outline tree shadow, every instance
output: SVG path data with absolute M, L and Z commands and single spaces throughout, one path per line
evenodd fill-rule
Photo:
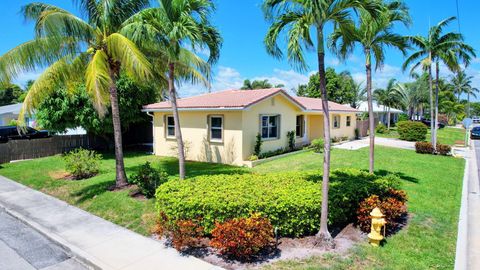
M 82 203 L 91 199 L 98 195 L 102 194 L 108 191 L 108 188 L 115 184 L 115 183 L 116 182 L 114 180 L 102 182 L 95 184 L 86 186 L 72 194 L 73 196 L 77 197 L 76 203 Z
M 401 180 L 403 180 L 414 183 L 419 183 L 420 180 L 414 177 L 409 176 L 401 172 L 392 172 L 385 170 L 377 170 L 376 172 L 375 170 L 375 175 L 383 177 L 389 175 L 394 175 L 398 176 Z

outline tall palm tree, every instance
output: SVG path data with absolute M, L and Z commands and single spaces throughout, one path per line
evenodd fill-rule
M 130 17 L 147 6 L 149 0 L 100 0 L 96 1 L 78 0 L 80 9 L 87 17 L 86 21 L 63 9 L 52 5 L 41 3 L 34 3 L 26 5 L 22 10 L 25 19 L 35 21 L 35 38 L 14 48 L 0 57 L 0 81 L 5 81 L 17 77 L 19 73 L 46 67 L 46 69 L 32 85 L 25 99 L 20 119 L 24 119 L 24 113 L 30 113 L 46 97 L 59 86 L 73 87 L 75 82 L 86 82 L 86 87 L 100 116 L 105 116 L 107 104 L 111 105 L 114 133 L 116 168 L 116 188 L 127 186 L 127 178 L 125 172 L 123 159 L 122 138 L 116 81 L 122 71 L 134 79 L 145 80 L 149 78 L 151 73 L 150 63 L 144 55 L 131 40 L 121 34 L 123 22 Z
M 397 82 L 396 79 L 390 79 L 385 89 L 377 89 L 373 92 L 373 96 L 378 103 L 378 104 L 383 105 L 387 112 L 387 129 L 390 130 L 391 114 L 391 107 L 399 103 L 401 99 L 400 95 L 398 93 L 402 90 L 402 85 Z
M 358 108 L 361 102 L 362 102 L 366 101 L 366 97 L 367 89 L 363 86 L 363 82 L 358 83 L 353 80 L 353 86 L 352 90 L 354 94 L 353 98 L 352 99 L 352 103 L 350 104 L 352 108 Z
M 465 93 L 467 94 L 467 112 L 466 116 L 469 117 L 470 117 L 471 112 L 470 103 L 470 96 L 473 96 L 475 98 L 477 97 L 476 92 L 477 94 L 480 90 L 478 88 L 472 87 L 471 86 L 467 88 Z
M 330 117 L 328 105 L 328 97 L 326 88 L 325 71 L 325 26 L 330 23 L 335 27 L 341 27 L 352 24 L 351 11 L 363 9 L 373 13 L 378 12 L 378 5 L 375 1 L 353 0 L 264 0 L 263 7 L 266 19 L 271 21 L 272 23 L 264 40 L 268 53 L 277 58 L 282 58 L 283 54 L 277 43 L 280 36 L 285 31 L 287 35 L 287 57 L 290 63 L 298 70 L 307 71 L 307 66 L 304 54 L 304 48 L 311 50 L 315 50 L 318 61 L 318 68 L 320 83 L 320 90 L 322 102 L 324 133 L 324 153 L 323 170 L 322 193 L 322 205 L 320 225 L 320 229 L 317 236 L 320 241 L 326 243 L 331 243 L 331 236 L 328 230 L 328 199 L 330 164 Z M 311 33 L 315 34 L 314 39 Z
M 431 140 L 434 148 L 436 151 L 438 120 L 438 105 L 440 62 L 444 63 L 451 71 L 455 72 L 459 70 L 459 62 L 463 62 L 468 65 L 472 57 L 475 57 L 475 53 L 472 47 L 464 43 L 462 34 L 450 32 L 443 34 L 444 29 L 453 21 L 457 18 L 451 17 L 440 22 L 436 25 L 430 28 L 427 37 L 419 36 L 414 36 L 408 37 L 410 43 L 419 49 L 411 54 L 406 60 L 403 65 L 404 70 L 408 67 L 413 64 L 412 72 L 420 66 L 428 72 L 430 96 Z M 436 83 L 435 98 L 433 92 L 433 86 L 432 65 L 434 64 L 436 68 Z
M 366 82 L 369 117 L 370 143 L 369 168 L 370 173 L 374 173 L 374 161 L 375 127 L 372 96 L 372 55 L 376 63 L 375 69 L 382 68 L 385 58 L 385 47 L 390 47 L 398 49 L 404 53 L 408 46 L 404 37 L 392 31 L 395 23 L 398 22 L 407 25 L 411 22 L 407 6 L 402 1 L 395 1 L 384 3 L 380 1 L 382 4 L 382 13 L 374 17 L 369 13 L 364 11 L 360 11 L 358 24 L 348 24 L 343 27 L 336 30 L 331 37 L 329 44 L 333 51 L 344 59 L 353 52 L 355 45 L 359 44 L 362 48 L 365 56 Z
M 451 80 L 451 84 L 453 85 L 455 94 L 457 95 L 457 102 L 460 102 L 461 95 L 465 93 L 467 93 L 469 87 L 471 87 L 471 83 L 473 78 L 473 76 L 469 76 L 462 70 L 463 71 L 456 72 L 454 76 L 453 76 Z
M 169 99 L 172 107 L 175 127 L 175 134 L 178 146 L 179 174 L 180 179 L 184 179 L 186 174 L 185 169 L 185 149 L 182 134 L 177 102 L 178 93 L 175 86 L 187 78 L 195 83 L 202 82 L 207 85 L 210 78 L 210 65 L 218 60 L 222 40 L 218 31 L 209 21 L 211 14 L 215 8 L 213 2 L 209 0 L 159 0 L 159 7 L 147 9 L 134 16 L 128 22 L 129 26 L 138 30 L 131 33 L 134 40 L 149 42 L 149 48 L 157 48 L 157 57 L 159 64 L 163 62 L 166 67 L 166 72 L 164 76 L 168 84 Z M 199 49 L 208 48 L 210 54 L 207 65 L 194 52 Z

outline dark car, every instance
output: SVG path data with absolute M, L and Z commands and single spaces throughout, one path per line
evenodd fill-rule
M 49 137 L 49 135 L 48 131 L 39 131 L 35 129 L 30 127 L 26 127 L 25 131 L 20 130 L 15 126 L 1 126 L 0 129 L 0 137 L 2 141 L 8 140 L 29 139 L 45 138 Z
M 428 126 L 429 127 L 430 127 L 430 123 L 431 123 L 429 119 L 422 119 L 421 122 Z M 438 126 L 441 130 L 442 129 L 445 127 L 445 124 L 440 122 L 439 121 Z
M 472 139 L 480 139 L 480 126 L 479 126 L 472 128 L 472 129 L 470 133 L 471 140 Z

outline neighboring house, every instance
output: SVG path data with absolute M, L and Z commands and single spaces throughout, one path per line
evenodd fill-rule
M 389 107 L 382 105 L 378 105 L 376 101 L 373 101 L 373 110 L 375 117 L 377 121 L 387 125 L 388 121 L 388 113 Z M 403 113 L 403 111 L 394 108 L 390 108 L 390 115 L 391 123 L 394 123 L 398 122 L 399 116 L 399 115 Z M 361 113 L 368 113 L 368 103 L 369 102 L 365 101 L 359 104 L 358 109 Z
M 296 145 L 307 145 L 315 138 L 323 137 L 323 118 L 322 105 L 320 99 L 291 96 L 283 90 L 278 88 L 253 90 L 233 90 L 218 92 L 187 98 L 178 99 L 178 104 L 180 119 L 180 124 L 185 145 L 186 159 L 191 160 L 243 165 L 253 153 L 257 134 L 261 134 L 263 142 L 262 147 L 262 152 L 273 151 L 288 146 L 287 132 L 292 131 L 296 132 Z M 153 116 L 154 154 L 161 156 L 177 156 L 177 143 L 175 137 L 174 122 L 170 102 L 167 101 L 144 106 L 144 111 Z M 329 102 L 331 117 L 330 129 L 332 137 L 347 137 L 352 140 L 355 136 L 356 116 L 357 110 L 351 107 Z

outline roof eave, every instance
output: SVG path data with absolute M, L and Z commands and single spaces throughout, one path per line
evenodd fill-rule
M 241 111 L 245 109 L 244 107 L 199 107 L 195 108 L 178 108 L 178 111 Z M 146 108 L 142 109 L 142 112 L 171 112 L 174 110 L 171 108 Z

